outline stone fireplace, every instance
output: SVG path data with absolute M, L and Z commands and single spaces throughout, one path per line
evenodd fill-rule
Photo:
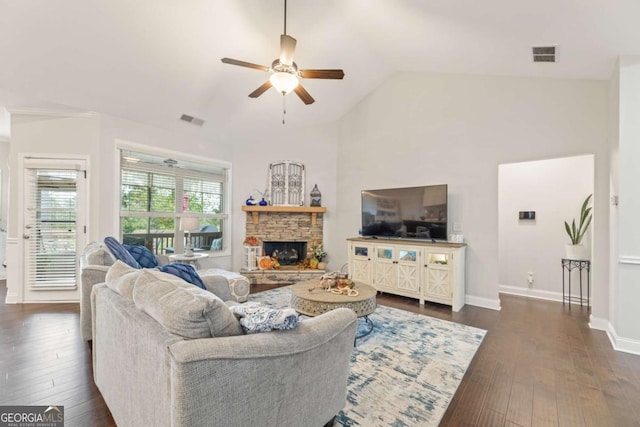
M 318 278 L 323 274 L 325 270 L 304 270 L 299 268 L 298 263 L 311 256 L 312 241 L 323 244 L 323 214 L 327 208 L 319 207 L 279 206 L 243 206 L 242 209 L 247 212 L 245 236 L 254 236 L 263 242 L 263 254 L 272 256 L 274 251 L 278 251 L 281 270 L 241 270 L 241 274 L 249 278 L 252 283 L 292 283 L 303 280 Z M 285 263 L 282 258 L 286 258 Z

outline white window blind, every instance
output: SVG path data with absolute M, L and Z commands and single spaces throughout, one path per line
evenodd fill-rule
M 27 285 L 31 288 L 67 288 L 76 286 L 76 260 L 77 222 L 77 185 L 78 175 L 85 172 L 70 170 L 35 169 L 26 169 L 28 190 L 25 224 L 26 263 L 27 261 L 26 276 Z
M 212 251 L 223 251 L 225 247 L 223 240 L 225 230 L 229 228 L 224 224 L 229 216 L 225 209 L 225 194 L 229 172 L 227 168 L 198 162 L 165 158 L 145 153 L 120 150 L 121 192 L 120 218 L 122 238 L 125 243 L 144 245 L 156 253 L 171 253 L 182 248 L 185 242 L 179 219 L 183 217 L 195 217 L 199 219 L 199 229 L 191 231 L 191 243 L 197 250 Z M 174 241 L 177 235 L 180 241 Z

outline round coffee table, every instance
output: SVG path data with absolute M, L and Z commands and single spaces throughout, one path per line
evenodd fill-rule
M 351 308 L 356 314 L 358 318 L 363 317 L 368 327 L 367 331 L 363 334 L 356 336 L 356 338 L 361 338 L 369 334 L 373 329 L 373 322 L 369 319 L 368 315 L 374 312 L 376 308 L 376 290 L 371 286 L 364 284 L 356 284 L 355 289 L 360 293 L 356 296 L 349 296 L 341 294 L 335 294 L 321 288 L 316 288 L 311 291 L 308 290 L 318 283 L 317 279 L 298 283 L 290 287 L 292 291 L 291 306 L 299 313 L 313 317 L 337 308 L 342 307 Z

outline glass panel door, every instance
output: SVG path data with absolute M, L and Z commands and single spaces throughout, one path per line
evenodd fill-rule
M 87 215 L 86 192 L 86 159 L 24 157 L 23 162 L 23 177 L 20 203 L 23 216 L 19 224 L 22 230 L 23 276 L 23 298 L 25 302 L 48 301 L 77 301 L 79 297 L 77 258 L 86 245 L 86 219 Z

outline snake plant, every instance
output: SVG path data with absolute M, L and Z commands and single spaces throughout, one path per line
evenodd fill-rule
M 575 245 L 580 244 L 591 222 L 592 218 L 591 211 L 592 207 L 588 206 L 592 196 L 591 193 L 585 200 L 582 205 L 579 224 L 576 228 L 576 222 L 574 218 L 570 226 L 567 221 L 564 222 L 566 231 L 570 238 L 572 244 Z

